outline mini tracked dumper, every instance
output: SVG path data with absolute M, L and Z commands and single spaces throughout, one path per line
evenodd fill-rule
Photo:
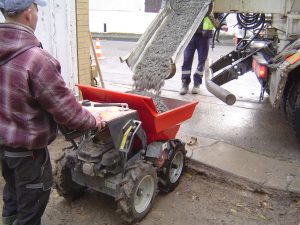
M 133 223 L 142 219 L 149 211 L 158 190 L 169 192 L 176 188 L 183 172 L 186 152 L 184 143 L 175 138 L 181 122 L 191 117 L 198 101 L 189 102 L 166 98 L 161 98 L 169 110 L 162 113 L 158 113 L 151 98 L 144 96 L 79 85 L 84 99 L 82 103 L 87 109 L 100 111 L 107 125 L 103 130 L 81 133 L 60 128 L 66 139 L 72 143 L 72 148 L 64 150 L 63 155 L 57 160 L 54 179 L 58 193 L 67 199 L 72 200 L 80 196 L 89 188 L 114 197 L 118 206 L 117 212 L 121 214 L 121 218 L 128 223 Z

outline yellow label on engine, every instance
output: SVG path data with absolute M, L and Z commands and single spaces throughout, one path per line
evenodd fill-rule
M 124 150 L 124 149 L 127 139 L 129 133 L 132 128 L 132 126 L 129 126 L 127 130 L 125 132 L 122 139 L 120 147 L 120 150 Z

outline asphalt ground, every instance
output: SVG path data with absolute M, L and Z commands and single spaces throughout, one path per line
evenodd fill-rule
M 162 91 L 163 96 L 190 101 L 195 100 L 199 101 L 192 118 L 182 123 L 179 134 L 186 139 L 196 136 L 218 140 L 239 147 L 248 151 L 252 152 L 276 159 L 291 162 L 300 165 L 300 143 L 296 138 L 293 132 L 286 122 L 284 115 L 279 111 L 273 110 L 269 103 L 267 94 L 262 102 L 259 102 L 260 86 L 254 74 L 250 72 L 222 86 L 237 96 L 237 102 L 232 106 L 227 105 L 207 91 L 204 85 L 201 86 L 200 94 L 196 95 L 188 94 L 184 96 L 180 96 L 178 92 L 181 86 L 180 74 L 182 58 L 181 57 L 176 65 L 177 69 L 175 76 L 171 79 L 166 81 Z M 102 52 L 105 58 L 100 61 L 100 66 L 105 83 L 126 89 L 131 89 L 132 81 L 132 72 L 125 63 L 120 63 L 119 57 L 123 57 L 130 53 L 135 46 L 136 42 L 101 40 Z M 233 45 L 229 45 L 226 39 L 226 45 L 222 46 L 222 42 L 212 50 L 210 50 L 209 57 L 215 60 L 233 50 Z M 196 68 L 197 57 L 195 57 L 193 68 Z
M 227 105 L 207 91 L 206 87 L 202 84 L 199 95 L 188 94 L 183 96 L 179 95 L 181 84 L 181 73 L 182 56 L 176 63 L 177 72 L 173 78 L 165 81 L 161 96 L 188 101 L 197 100 L 199 102 L 191 118 L 181 124 L 177 137 L 187 143 L 194 139 L 198 140 L 191 145 L 186 145 L 190 162 L 188 166 L 193 169 L 212 177 L 229 180 L 254 191 L 262 191 L 268 193 L 285 193 L 300 196 L 300 143 L 296 138 L 292 130 L 287 124 L 285 117 L 281 112 L 273 109 L 269 103 L 269 97 L 265 93 L 263 101 L 259 102 L 260 85 L 253 73 L 249 72 L 222 86 L 233 93 L 237 99 L 236 103 L 232 106 Z M 119 91 L 128 91 L 132 89 L 132 72 L 125 63 L 120 63 L 120 57 L 125 58 L 135 48 L 136 42 L 132 40 L 128 41 L 102 40 L 101 42 L 104 58 L 100 63 L 103 78 L 107 88 Z M 233 40 L 227 37 L 216 44 L 214 49 L 210 49 L 209 57 L 214 61 L 225 55 L 234 49 Z M 193 71 L 197 64 L 197 54 L 194 55 Z

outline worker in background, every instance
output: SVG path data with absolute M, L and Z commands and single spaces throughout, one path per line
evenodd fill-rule
M 245 36 L 245 31 L 246 33 L 245 29 L 244 29 L 239 25 L 237 25 L 234 29 L 234 43 L 236 48 Z
M 198 94 L 200 90 L 199 88 L 202 83 L 203 73 L 205 65 L 206 60 L 208 55 L 210 39 L 212 38 L 214 28 L 219 28 L 224 31 L 228 32 L 228 28 L 225 22 L 221 24 L 220 23 L 223 14 L 217 14 L 218 20 L 214 17 L 217 16 L 210 13 L 209 15 L 205 17 L 196 32 L 187 46 L 184 52 L 184 56 L 182 68 L 182 77 L 181 75 L 182 83 L 182 87 L 179 93 L 183 95 L 187 94 L 189 89 L 189 85 L 191 82 L 191 73 L 194 56 L 196 49 L 198 54 L 198 63 L 197 68 L 193 76 L 194 85 L 192 89 L 192 94 Z
M 92 115 L 80 105 L 67 87 L 60 73 L 60 64 L 49 53 L 42 49 L 40 43 L 34 34 L 38 18 L 38 6 L 45 6 L 47 2 L 43 0 L 0 0 L 0 9 L 6 20 L 5 23 L 0 24 L 0 134 L 0 146 L 2 173 L 6 183 L 3 192 L 3 198 L 2 225 L 40 225 L 42 216 L 48 202 L 52 185 L 52 170 L 47 147 L 57 136 L 57 124 L 61 124 L 72 130 L 87 130 L 105 126 L 100 114 Z

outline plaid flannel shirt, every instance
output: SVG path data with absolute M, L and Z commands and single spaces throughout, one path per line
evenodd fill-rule
M 85 130 L 95 127 L 96 123 L 95 118 L 77 102 L 74 96 L 66 86 L 60 73 L 60 63 L 44 50 L 40 48 L 40 44 L 30 28 L 15 24 L 9 24 L 5 23 L 0 25 L 0 145 L 16 148 L 37 149 L 44 148 L 55 139 L 57 132 L 57 124 L 63 125 L 70 129 Z

